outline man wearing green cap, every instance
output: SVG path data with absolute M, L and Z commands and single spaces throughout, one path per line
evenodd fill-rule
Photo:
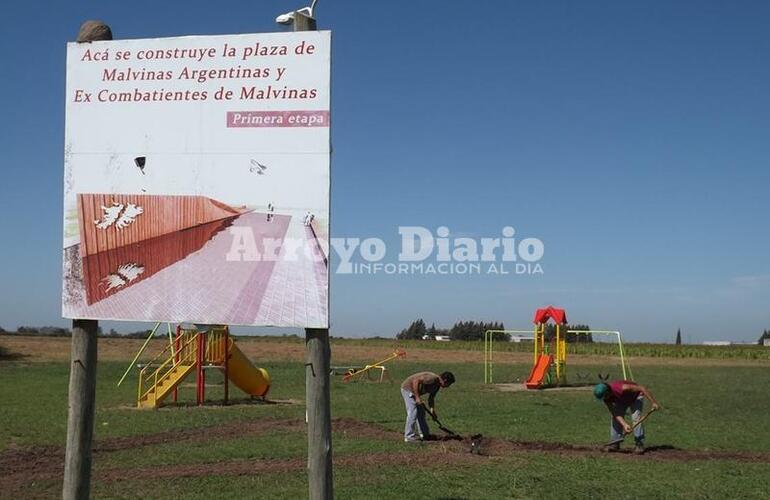
M 624 416 L 630 408 L 632 415 L 632 420 L 635 424 L 641 417 L 643 405 L 643 399 L 646 398 L 651 402 L 653 410 L 657 410 L 660 406 L 650 391 L 645 387 L 628 380 L 617 380 L 609 382 L 597 384 L 594 389 L 594 394 L 596 398 L 603 401 L 611 414 L 611 422 L 610 431 L 611 441 L 618 441 L 606 447 L 605 451 L 619 451 L 620 442 L 625 435 L 632 432 L 632 427 L 625 420 Z M 644 453 L 644 429 L 642 425 L 633 428 L 635 440 L 634 452 L 639 454 Z

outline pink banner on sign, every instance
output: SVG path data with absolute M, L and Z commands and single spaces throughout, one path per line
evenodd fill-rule
M 330 116 L 329 111 L 322 111 L 235 111 L 227 112 L 227 128 L 258 127 L 329 127 Z

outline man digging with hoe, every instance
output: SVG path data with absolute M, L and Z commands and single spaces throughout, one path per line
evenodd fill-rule
M 619 451 L 621 443 L 626 434 L 634 433 L 635 441 L 634 454 L 644 454 L 644 429 L 641 424 L 651 413 L 659 409 L 660 405 L 649 390 L 645 387 L 628 380 L 616 380 L 611 382 L 597 384 L 594 389 L 594 396 L 605 403 L 611 415 L 611 422 L 610 431 L 611 441 L 604 447 L 604 451 L 611 452 Z M 652 405 L 651 410 L 642 418 L 643 398 L 648 398 Z M 631 409 L 633 426 L 629 425 L 624 418 L 626 412 Z
M 442 388 L 451 386 L 455 380 L 454 375 L 447 371 L 440 375 L 430 372 L 419 372 L 408 377 L 401 385 L 401 391 L 404 401 L 407 415 L 404 436 L 405 442 L 415 442 L 432 439 L 425 416 L 426 409 L 420 396 L 428 395 L 428 410 L 434 418 L 438 418 L 435 411 L 435 395 Z M 415 424 L 418 428 L 419 436 L 415 431 Z

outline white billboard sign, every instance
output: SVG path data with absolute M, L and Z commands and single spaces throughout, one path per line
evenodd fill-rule
M 330 32 L 308 32 L 189 37 L 73 43 L 67 46 L 67 70 L 64 190 L 63 315 L 70 318 L 134 320 L 328 328 L 328 260 L 330 120 Z

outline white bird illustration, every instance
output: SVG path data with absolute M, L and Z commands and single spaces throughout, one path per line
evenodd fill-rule
M 134 263 L 127 263 L 118 267 L 117 272 L 109 274 L 101 280 L 102 284 L 107 286 L 106 293 L 113 289 L 120 288 L 128 284 L 138 278 L 138 276 L 144 272 L 145 267 Z
M 104 212 L 103 216 L 103 220 L 94 220 L 94 223 L 98 229 L 105 229 L 115 223 L 124 207 L 122 203 L 113 202 L 112 206 L 108 207 L 102 206 Z
M 143 208 L 132 203 L 129 203 L 123 212 L 115 225 L 118 230 L 121 230 L 134 222 L 135 218 L 143 213 Z

